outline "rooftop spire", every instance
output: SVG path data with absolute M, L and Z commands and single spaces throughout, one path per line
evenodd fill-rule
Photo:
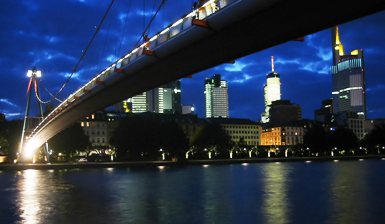
M 340 40 L 339 33 L 339 29 L 337 25 L 335 28 L 335 49 L 333 50 L 338 50 L 338 54 L 341 56 L 345 55 L 344 54 L 344 49 L 342 44 Z
M 274 56 L 271 56 L 271 60 L 272 72 L 274 72 Z

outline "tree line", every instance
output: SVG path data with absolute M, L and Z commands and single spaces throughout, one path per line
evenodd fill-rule
M 192 121 L 187 125 L 194 126 L 194 130 L 188 134 L 181 124 L 172 116 L 164 116 L 160 114 L 149 113 L 145 115 L 137 114 L 131 114 L 120 120 L 110 140 L 111 147 L 116 150 L 116 159 L 122 161 L 150 160 L 173 159 L 183 160 L 187 157 L 191 159 L 207 159 L 209 154 L 212 158 L 228 158 L 232 151 L 239 156 L 247 157 L 249 151 L 253 150 L 261 156 L 266 155 L 265 148 L 247 146 L 241 138 L 238 142 L 233 142 L 230 137 L 223 129 L 220 124 L 213 122 L 202 122 Z M 294 155 L 301 155 L 297 151 L 306 149 L 321 156 L 330 155 L 333 151 L 338 152 L 362 154 L 374 154 L 385 153 L 385 124 L 377 126 L 360 141 L 351 130 L 343 128 L 327 129 L 321 125 L 314 125 L 306 131 L 303 145 L 288 146 Z M 49 148 L 54 150 L 54 155 L 60 153 L 66 156 L 66 160 L 70 161 L 74 155 L 80 152 L 86 152 L 92 149 L 89 138 L 84 132 L 80 124 L 76 123 L 49 140 Z M 0 113 L 0 153 L 7 154 L 13 159 L 18 149 L 22 127 L 22 121 L 18 120 L 12 121 L 7 121 L 4 116 Z
M 339 153 L 343 152 L 346 154 L 374 154 L 385 153 L 384 147 L 385 145 L 385 124 L 381 124 L 374 127 L 374 129 L 367 134 L 362 140 L 359 140 L 353 132 L 352 130 L 343 127 L 331 128 L 326 128 L 319 124 L 315 124 L 304 134 L 304 147 L 309 148 L 312 152 L 317 153 L 321 155 L 330 155 L 332 151 Z
M 195 133 L 191 136 L 187 136 L 181 127 L 174 119 L 168 119 L 157 114 L 148 114 L 144 116 L 132 114 L 121 120 L 111 139 L 111 143 L 117 150 L 117 158 L 120 160 L 158 160 L 163 153 L 167 153 L 167 157 L 183 160 L 187 152 L 191 150 L 190 154 L 196 154 L 196 157 L 203 157 L 203 153 L 208 150 L 214 150 L 220 155 L 224 155 L 227 150 L 231 145 L 230 137 L 225 133 L 219 124 L 207 123 L 197 126 Z

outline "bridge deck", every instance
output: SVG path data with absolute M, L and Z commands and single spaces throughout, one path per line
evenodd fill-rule
M 385 9 L 385 0 L 357 1 L 346 0 L 326 1 L 284 0 L 219 0 L 218 4 L 211 0 L 198 10 L 199 14 L 192 12 L 180 19 L 151 38 L 148 43 L 144 43 L 111 65 L 71 95 L 48 115 L 37 127 L 29 138 L 29 146 L 37 147 L 73 123 L 95 111 L 170 81 L 190 75 L 203 70 L 275 45 L 328 28 L 335 25 L 368 15 Z M 204 27 L 193 25 L 192 21 L 194 17 L 206 21 L 210 27 Z

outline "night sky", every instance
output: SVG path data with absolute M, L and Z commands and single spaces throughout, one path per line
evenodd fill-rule
M 2 68 L 0 74 L 0 112 L 6 114 L 8 119 L 18 119 L 23 117 L 26 103 L 26 90 L 28 82 L 26 71 L 34 65 L 44 73 L 40 83 L 43 99 L 49 99 L 44 87 L 54 93 L 58 90 L 72 70 L 102 17 L 111 0 L 63 0 L 59 1 L 45 0 L 2 0 L 0 10 L 0 64 Z M 195 104 L 199 116 L 204 117 L 204 97 L 203 88 L 204 78 L 220 73 L 229 83 L 229 98 L 230 116 L 236 118 L 247 118 L 258 121 L 264 108 L 263 87 L 266 80 L 266 75 L 271 69 L 270 58 L 272 54 L 276 59 L 275 69 L 281 76 L 282 99 L 288 99 L 301 106 L 304 118 L 313 119 L 314 110 L 321 106 L 321 101 L 331 97 L 331 78 L 330 69 L 332 56 L 331 45 L 331 31 L 329 29 L 306 36 L 304 42 L 291 41 L 236 60 L 235 64 L 220 65 L 216 67 L 193 75 L 193 78 L 182 79 L 182 104 Z M 103 26 L 84 61 L 59 98 L 63 99 L 99 72 L 132 49 L 156 8 L 161 0 L 116 0 Z M 340 25 L 340 36 L 346 53 L 356 49 L 364 49 L 366 69 L 367 102 L 368 118 L 385 118 L 385 11 Z M 168 0 L 151 27 L 149 37 L 191 10 L 193 0 Z

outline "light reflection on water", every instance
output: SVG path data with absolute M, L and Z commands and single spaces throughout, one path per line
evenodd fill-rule
M 265 214 L 266 221 L 265 223 L 273 224 L 280 223 L 289 223 L 289 216 L 288 218 L 289 209 L 288 198 L 287 193 L 289 184 L 288 181 L 288 176 L 291 170 L 288 167 L 281 163 L 274 164 L 268 164 L 265 166 L 263 166 L 264 181 L 263 189 L 264 195 L 263 206 L 263 210 Z
M 38 172 L 40 171 L 34 170 L 26 170 L 21 173 L 21 179 L 18 183 L 18 189 L 20 190 L 19 195 L 19 203 L 20 215 L 22 219 L 27 224 L 34 224 L 39 223 L 39 216 L 41 212 L 41 200 L 44 198 L 41 198 L 39 192 L 38 194 L 39 188 L 38 183 L 39 179 Z
M 360 162 L 288 163 L 270 163 L 242 165 L 228 165 L 192 166 L 176 168 L 169 167 L 148 169 L 124 169 L 50 170 L 28 170 L 16 172 L 4 171 L 0 174 L 0 223 L 24 223 L 28 224 L 47 223 L 268 223 L 384 223 L 385 217 L 382 208 L 385 197 L 385 163 L 381 161 L 365 161 Z
M 67 192 L 71 189 L 71 186 L 63 182 L 55 175 L 55 171 L 51 170 L 44 171 L 40 170 L 27 169 L 29 170 L 19 171 L 16 174 L 16 184 L 15 188 L 9 190 L 15 192 L 15 201 L 21 223 L 31 224 L 44 223 L 50 220 L 50 216 L 53 211 L 53 208 L 58 207 L 58 205 L 61 201 L 58 195 Z
M 365 211 L 369 210 L 367 201 L 365 197 L 368 192 L 366 177 L 368 176 L 367 171 L 359 162 L 353 167 L 346 163 L 339 163 L 337 169 L 333 169 L 332 176 L 330 184 L 330 188 L 332 199 L 332 211 L 334 211 L 331 217 L 331 220 L 335 220 L 335 223 L 365 223 L 365 220 L 367 220 L 367 214 L 361 211 Z

